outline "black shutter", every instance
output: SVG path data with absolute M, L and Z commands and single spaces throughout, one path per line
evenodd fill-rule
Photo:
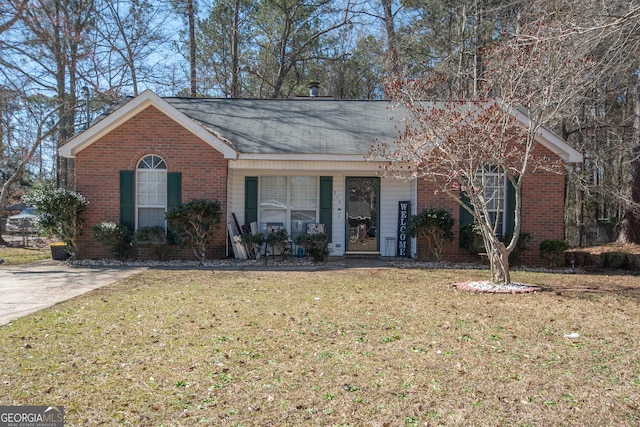
M 258 218 L 258 177 L 245 177 L 245 207 L 244 224 L 249 225 L 253 222 L 257 222 Z
M 474 223 L 474 219 L 473 215 L 469 212 L 462 206 L 460 206 L 459 221 L 459 226 L 460 230 L 459 235 L 459 247 L 467 247 L 470 242 L 468 242 L 469 234 L 465 232 L 465 226 L 469 225 Z M 461 202 L 470 207 L 470 200 L 466 193 L 462 192 L 460 196 Z
M 512 236 L 514 231 L 515 225 L 515 206 L 516 202 L 515 198 L 516 192 L 515 188 L 511 181 L 507 180 L 507 198 L 505 210 L 506 228 L 506 236 Z
M 333 197 L 332 176 L 320 176 L 320 203 L 319 222 L 325 225 L 326 234 L 329 242 L 332 242 L 332 199 Z
M 181 185 L 181 172 L 171 172 L 167 174 L 167 212 L 177 207 L 182 204 Z
M 120 173 L 120 224 L 129 228 L 131 231 L 135 231 L 135 196 L 134 171 L 122 170 Z

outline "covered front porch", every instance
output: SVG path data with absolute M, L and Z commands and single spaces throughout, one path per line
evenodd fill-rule
M 292 254 L 298 253 L 295 244 L 298 235 L 306 233 L 310 224 L 322 224 L 329 240 L 330 256 L 365 255 L 388 257 L 411 257 L 415 255 L 415 242 L 411 239 L 399 238 L 400 212 L 400 202 L 404 202 L 407 217 L 415 213 L 415 181 L 405 181 L 379 176 L 377 165 L 363 162 L 261 161 L 231 161 L 229 165 L 228 196 L 228 218 L 235 216 L 240 227 L 254 223 L 256 231 L 267 234 L 274 226 L 284 228 L 288 233 L 293 244 Z M 400 240 L 405 251 L 397 250 Z

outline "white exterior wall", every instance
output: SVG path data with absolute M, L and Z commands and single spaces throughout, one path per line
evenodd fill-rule
M 381 221 L 379 234 L 381 239 L 379 241 L 381 256 L 395 256 L 396 253 L 398 229 L 398 213 L 400 201 L 411 201 L 411 214 L 414 214 L 415 204 L 415 190 L 412 194 L 413 183 L 415 180 L 407 182 L 397 179 L 381 179 L 380 214 Z M 394 245 L 391 249 L 387 249 L 387 238 L 392 238 Z M 411 244 L 408 249 L 409 254 L 416 253 Z
M 332 241 L 330 248 L 332 256 L 341 256 L 345 254 L 346 227 L 345 220 L 345 189 L 347 177 L 374 177 L 379 175 L 378 164 L 371 162 L 360 162 L 298 161 L 241 160 L 230 162 L 228 174 L 228 219 L 232 220 L 231 214 L 234 212 L 240 224 L 244 224 L 244 216 L 245 206 L 244 193 L 245 177 L 250 176 L 333 176 L 332 225 Z M 416 184 L 415 180 L 407 182 L 395 179 L 381 177 L 379 208 L 380 212 L 380 222 L 378 226 L 380 256 L 395 256 L 395 246 L 387 250 L 386 237 L 397 239 L 398 213 L 398 201 L 411 201 L 411 213 L 415 215 L 416 195 Z M 410 254 L 415 254 L 415 243 L 412 238 Z

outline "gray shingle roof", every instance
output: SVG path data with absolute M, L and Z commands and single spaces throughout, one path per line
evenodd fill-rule
M 160 98 L 148 89 L 136 98 L 121 101 L 97 118 L 88 129 L 70 139 L 58 150 L 61 156 L 71 158 L 102 136 L 150 105 L 155 105 L 230 159 L 245 154 L 247 159 L 254 155 L 272 159 L 276 156 L 292 155 L 313 156 L 326 155 L 349 156 L 349 160 L 360 160 L 369 153 L 371 144 L 376 142 L 390 144 L 399 137 L 399 129 L 405 129 L 402 120 L 406 114 L 406 109 L 392 110 L 388 101 L 354 101 L 311 98 L 303 99 L 231 99 L 197 98 Z M 537 140 L 569 163 L 582 162 L 582 155 L 555 134 L 543 127 L 538 129 Z M 511 108 L 509 112 L 527 127 L 530 123 L 529 118 L 521 111 Z
M 191 119 L 228 140 L 239 153 L 264 154 L 317 154 L 368 155 L 370 145 L 376 141 L 391 143 L 398 137 L 398 127 L 403 114 L 390 108 L 390 103 L 386 101 L 357 101 L 310 98 L 306 99 L 228 99 L 206 98 L 162 98 Z

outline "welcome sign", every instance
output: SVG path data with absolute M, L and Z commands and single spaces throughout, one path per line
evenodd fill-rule
M 397 257 L 409 257 L 409 236 L 407 233 L 407 228 L 409 216 L 410 208 L 410 201 L 399 201 L 398 228 L 398 236 Z

